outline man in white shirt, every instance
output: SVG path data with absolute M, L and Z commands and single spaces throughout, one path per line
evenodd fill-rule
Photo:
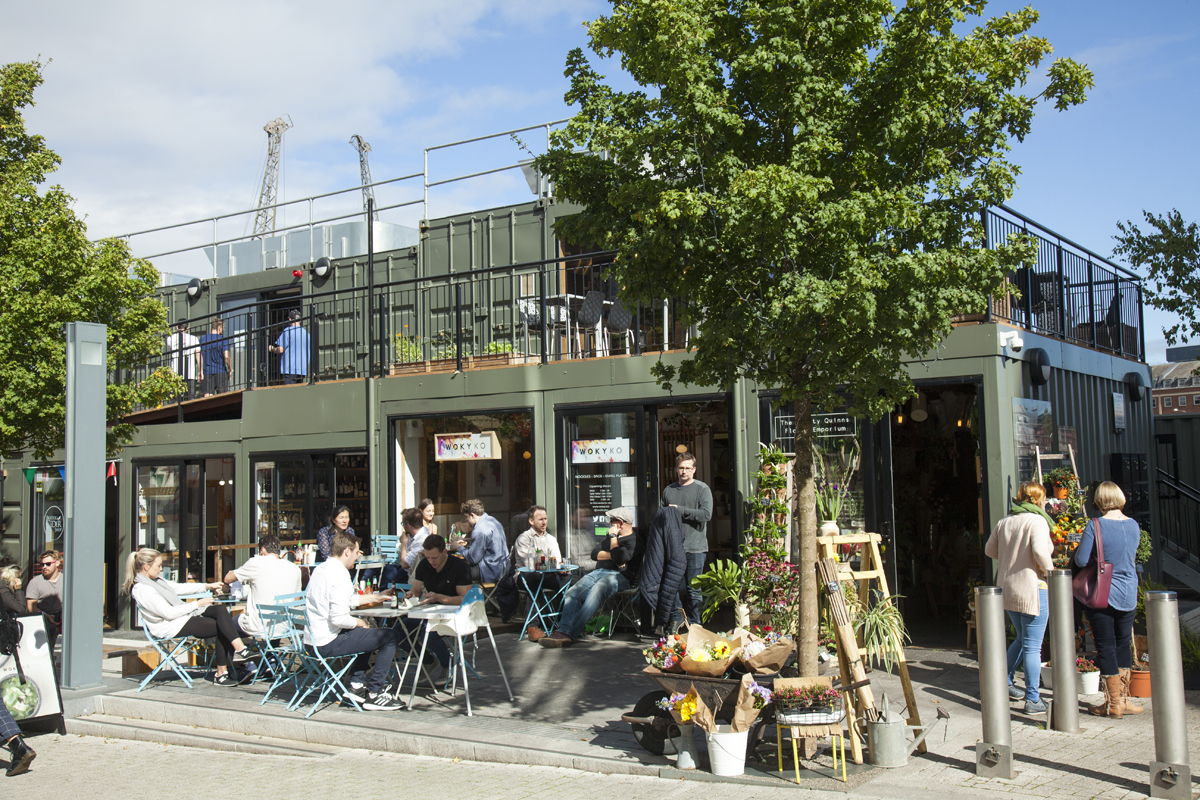
M 277 596 L 301 593 L 301 572 L 299 567 L 287 560 L 280 557 L 281 547 L 279 539 L 275 534 L 266 534 L 259 538 L 258 555 L 251 558 L 240 567 L 227 573 L 224 578 L 225 584 L 240 582 L 246 593 L 246 610 L 236 621 L 239 628 L 243 633 L 253 636 L 264 636 L 264 628 L 258 609 L 259 604 L 274 604 Z M 269 638 L 277 638 L 275 632 L 271 630 Z
M 544 506 L 534 505 L 527 511 L 530 528 L 517 537 L 515 545 L 515 561 L 517 567 L 537 568 L 539 559 L 544 556 L 548 560 L 560 561 L 561 557 L 558 543 L 555 537 L 548 533 L 548 515 Z
M 168 367 L 185 380 L 187 387 L 184 399 L 190 399 L 196 395 L 197 382 L 203 375 L 199 338 L 189 333 L 187 321 L 179 321 L 176 326 L 176 332 L 168 337 L 164 347 L 169 357 Z
M 355 596 L 349 570 L 359 558 L 360 549 L 358 537 L 340 530 L 332 539 L 329 558 L 314 569 L 306 591 L 306 607 L 308 622 L 303 637 L 305 646 L 314 648 L 325 658 L 357 654 L 344 694 L 358 702 L 367 710 L 398 710 L 402 705 L 386 691 L 389 674 L 402 634 L 393 628 L 373 628 L 364 620 L 350 615 L 350 609 L 361 603 L 382 601 L 390 593 Z M 372 651 L 376 654 L 375 667 L 368 681 L 366 674 Z

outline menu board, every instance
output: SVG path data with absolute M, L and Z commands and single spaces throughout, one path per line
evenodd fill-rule
M 15 657 L 0 655 L 0 698 L 5 704 L 14 720 L 18 722 L 43 717 L 61 715 L 62 709 L 57 678 L 54 670 L 44 618 L 41 614 L 16 617 L 23 631 Z M 26 681 L 21 683 L 17 668 L 18 656 Z

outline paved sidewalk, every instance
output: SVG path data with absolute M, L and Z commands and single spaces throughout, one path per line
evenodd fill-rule
M 392 752 L 387 758 L 406 764 L 398 753 L 444 756 L 486 762 L 578 767 L 590 772 L 628 773 L 622 778 L 637 787 L 636 774 L 689 779 L 683 784 L 706 797 L 715 786 L 701 790 L 695 782 L 712 776 L 673 770 L 673 757 L 653 756 L 638 746 L 620 716 L 656 686 L 640 672 L 644 664 L 638 642 L 594 639 L 573 647 L 547 651 L 508 634 L 497 637 L 517 701 L 509 703 L 487 644 L 478 653 L 479 680 L 471 680 L 475 717 L 465 718 L 463 696 L 418 697 L 415 711 L 364 714 L 335 707 L 324 708 L 306 724 L 302 716 L 272 704 L 259 709 L 263 687 L 221 688 L 202 681 L 190 692 L 175 680 L 135 694 L 130 680 L 109 701 L 114 708 L 158 708 L 166 722 L 171 714 L 199 725 L 225 726 L 242 734 L 290 738 L 306 742 Z M 982 780 L 974 777 L 975 743 L 981 731 L 975 654 L 910 648 L 908 656 L 922 718 L 932 722 L 940 705 L 949 711 L 951 720 L 930 734 L 928 754 L 911 756 L 907 767 L 895 770 L 867 769 L 846 785 L 816 775 L 830 763 L 823 752 L 799 786 L 764 774 L 774 768 L 774 755 L 745 779 L 756 797 L 784 790 L 790 796 L 843 796 L 848 789 L 856 796 L 885 798 L 982 795 L 1003 792 L 1015 797 L 1109 798 L 1145 797 L 1149 762 L 1155 754 L 1149 700 L 1146 714 L 1115 721 L 1080 713 L 1083 733 L 1070 735 L 1045 730 L 1044 718 L 1013 714 L 1013 738 L 1017 775 L 1013 781 Z M 1200 765 L 1200 692 L 1189 692 L 1187 713 L 1192 763 Z M 877 699 L 886 692 L 894 708 L 903 701 L 898 679 L 878 670 L 870 674 Z M 617 780 L 565 769 L 572 781 Z M 220 754 L 221 758 L 271 759 L 279 757 Z M 528 794 L 482 794 L 486 796 L 528 796 Z M 725 785 L 720 794 L 741 789 Z M 668 786 L 652 777 L 653 786 Z

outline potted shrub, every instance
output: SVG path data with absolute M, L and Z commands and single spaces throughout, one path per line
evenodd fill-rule
M 1044 473 L 1044 482 L 1050 489 L 1054 498 L 1060 500 L 1066 499 L 1078 486 L 1077 478 L 1070 468 L 1060 467 Z
M 1077 657 L 1076 662 L 1076 668 L 1078 675 L 1080 694 L 1100 694 L 1100 672 L 1098 666 L 1091 660 L 1085 657 Z

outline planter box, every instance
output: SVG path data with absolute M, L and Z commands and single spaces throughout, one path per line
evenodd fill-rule
M 786 726 L 793 725 L 804 725 L 835 724 L 841 721 L 843 717 L 843 712 L 840 706 L 815 706 L 792 708 L 776 707 L 776 719 L 778 724 Z

